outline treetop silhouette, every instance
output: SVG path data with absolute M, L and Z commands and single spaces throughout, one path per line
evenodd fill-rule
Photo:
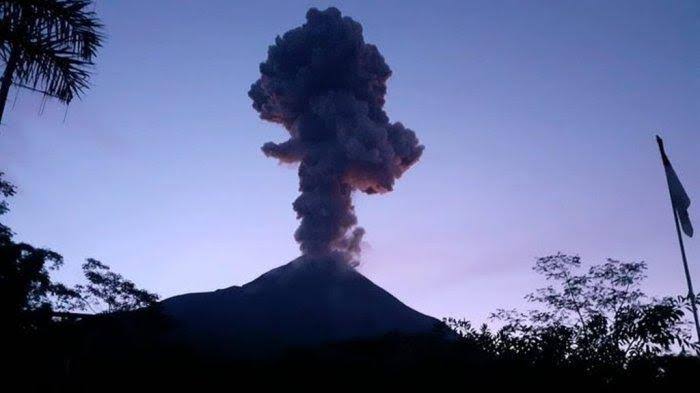
M 89 85 L 90 72 L 95 55 L 103 40 L 102 25 L 94 12 L 89 9 L 92 4 L 92 0 L 0 0 L 0 56 L 5 66 L 0 83 L 0 125 L 2 121 L 5 106 L 11 86 L 28 89 L 56 99 L 67 104 L 80 95 Z

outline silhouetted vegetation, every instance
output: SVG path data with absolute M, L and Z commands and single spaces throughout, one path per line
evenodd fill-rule
M 50 320 L 52 308 L 52 298 L 63 304 L 67 298 L 75 294 L 63 285 L 51 281 L 49 272 L 59 268 L 63 262 L 60 255 L 49 250 L 34 247 L 25 243 L 18 243 L 13 240 L 13 232 L 5 225 L 0 223 L 0 313 L 9 321 L 1 326 L 5 337 L 25 332 L 34 331 L 47 324 Z M 8 212 L 8 204 L 6 198 L 15 194 L 15 187 L 3 179 L 0 172 L 0 189 L 3 198 L 0 202 L 0 215 Z
M 55 252 L 14 241 L 12 231 L 4 224 L 0 229 L 0 311 L 4 317 L 1 332 L 10 364 L 5 372 L 26 391 L 119 391 L 155 389 L 206 391 L 233 383 L 254 383 L 261 387 L 293 382 L 319 388 L 343 379 L 345 387 L 370 383 L 396 387 L 422 382 L 434 384 L 553 387 L 569 385 L 607 390 L 641 387 L 666 387 L 688 383 L 700 369 L 700 359 L 691 353 L 699 349 L 685 329 L 689 298 L 649 298 L 640 290 L 646 269 L 645 263 L 610 260 L 578 274 L 582 264 L 579 257 L 559 254 L 537 259 L 534 269 L 552 283 L 526 296 L 529 301 L 541 307 L 528 311 L 499 310 L 491 317 L 501 326 L 493 332 L 485 325 L 476 330 L 467 320 L 448 319 L 431 334 L 412 336 L 393 334 L 371 340 L 331 343 L 318 347 L 294 349 L 271 357 L 254 359 L 208 354 L 167 339 L 171 324 L 156 305 L 157 296 L 142 289 L 93 258 L 83 264 L 85 283 L 69 287 L 51 280 L 51 273 L 61 267 L 64 259 Z M 9 210 L 6 198 L 12 196 L 16 189 L 0 176 L 0 214 Z M 451 327 L 458 335 L 444 334 Z
M 10 183 L 3 179 L 4 172 L 0 172 L 0 216 L 8 212 L 9 209 L 7 199 L 8 198 L 14 195 L 16 191 L 14 186 Z M 0 224 L 0 236 L 10 236 L 11 232 L 9 228 L 1 223 Z
M 111 271 L 109 267 L 97 260 L 90 258 L 82 265 L 84 275 L 88 282 L 87 284 L 80 284 L 75 287 L 80 296 L 81 303 L 78 307 L 82 310 L 88 309 L 93 312 L 101 312 L 105 313 L 129 311 L 151 306 L 158 300 L 158 296 L 143 289 L 137 288 L 134 283 Z
M 690 310 L 690 299 L 682 297 L 648 298 L 642 291 L 640 285 L 645 277 L 646 266 L 645 262 L 621 262 L 610 258 L 603 264 L 591 266 L 584 274 L 575 274 L 581 267 L 580 257 L 560 254 L 538 258 L 534 270 L 553 283 L 526 296 L 529 301 L 542 306 L 527 312 L 500 309 L 491 318 L 503 325 L 494 333 L 485 326 L 475 330 L 468 321 L 449 318 L 444 321 L 467 340 L 477 343 L 479 347 L 495 357 L 520 361 L 534 367 L 579 370 L 592 379 L 597 379 L 601 382 L 613 382 L 640 364 L 650 364 L 663 357 L 679 351 L 683 354 L 694 354 L 700 347 L 686 330 L 685 311 Z M 653 370 L 655 376 L 663 370 Z
M 14 234 L 8 226 L 0 223 L 0 306 L 4 315 L 11 315 L 16 317 L 10 320 L 20 320 L 29 315 L 49 314 L 54 311 L 83 311 L 88 310 L 94 313 L 106 313 L 120 311 L 128 311 L 151 306 L 158 300 L 158 296 L 143 289 L 137 288 L 135 284 L 116 273 L 111 271 L 110 267 L 95 259 L 88 258 L 82 266 L 83 273 L 87 282 L 71 287 L 51 280 L 50 273 L 59 269 L 64 263 L 61 255 L 48 249 L 38 248 L 26 243 L 14 241 Z M 3 179 L 4 173 L 0 173 L 0 217 L 9 210 L 7 198 L 13 196 L 16 191 L 14 185 Z
M 103 320 L 120 312 L 143 309 L 130 320 L 139 321 L 147 317 L 149 326 L 157 326 L 157 309 L 153 307 L 158 299 L 157 295 L 136 287 L 134 283 L 111 271 L 109 267 L 93 259 L 88 259 L 82 268 L 87 283 L 70 287 L 52 280 L 51 274 L 63 265 L 63 257 L 56 252 L 14 240 L 14 234 L 8 226 L 0 223 L 0 314 L 2 318 L 0 329 L 4 358 L 9 361 L 4 371 L 9 378 L 23 387 L 23 391 L 39 391 L 54 386 L 61 386 L 68 374 L 60 371 L 92 334 L 105 328 Z M 15 187 L 2 178 L 4 174 L 0 171 L 0 216 L 8 211 L 8 197 L 15 195 Z M 75 312 L 89 310 L 94 314 L 82 314 Z M 96 319 L 95 314 L 106 314 Z
M 4 71 L 0 83 L 0 123 L 2 123 L 4 109 L 11 85 L 41 93 L 46 97 L 53 97 L 66 104 L 88 87 L 91 66 L 102 39 L 100 31 L 102 27 L 94 12 L 89 9 L 93 3 L 89 0 L 2 0 L 0 4 L 0 57 L 4 64 Z

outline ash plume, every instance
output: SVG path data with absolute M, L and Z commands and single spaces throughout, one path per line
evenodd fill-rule
M 395 181 L 420 158 L 424 148 L 419 142 L 414 132 L 398 122 L 392 123 L 383 109 L 387 87 L 386 82 L 392 73 L 376 46 L 364 42 L 361 25 L 348 17 L 343 17 L 337 8 L 329 8 L 322 12 L 312 7 L 306 14 L 306 23 L 279 36 L 268 50 L 268 57 L 260 66 L 261 77 L 252 85 L 248 94 L 262 119 L 282 124 L 291 136 L 283 143 L 267 142 L 262 148 L 264 154 L 286 163 L 299 163 L 300 195 L 292 205 L 302 223 L 294 234 L 304 254 L 314 256 L 333 254 L 341 256 L 351 263 L 356 263 L 364 230 L 358 226 L 351 195 L 356 190 L 371 194 L 392 191 Z

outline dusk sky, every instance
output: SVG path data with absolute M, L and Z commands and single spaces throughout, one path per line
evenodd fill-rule
M 457 316 L 481 322 L 496 308 L 524 307 L 523 296 L 544 283 L 530 270 L 535 258 L 560 251 L 580 254 L 589 264 L 606 259 L 644 260 L 650 265 L 645 289 L 653 295 L 683 295 L 686 290 L 664 173 L 653 136 L 659 132 L 665 140 L 667 152 L 693 202 L 690 217 L 700 227 L 700 5 L 698 1 L 482 1 L 361 1 L 335 2 L 277 1 L 150 1 L 97 1 L 96 11 L 106 27 L 106 41 L 97 58 L 92 88 L 67 108 L 49 100 L 41 113 L 42 98 L 27 91 L 12 91 L 0 135 L 0 167 L 19 188 L 6 220 L 20 239 L 64 254 L 66 265 L 57 277 L 71 284 L 80 278 L 80 265 L 86 257 L 98 258 L 141 286 L 165 296 L 244 284 L 270 269 L 296 258 L 300 253 L 292 234 L 298 225 L 291 203 L 299 193 L 296 170 L 267 158 L 259 151 L 262 143 L 287 139 L 285 128 L 260 120 L 247 93 L 275 36 L 303 23 L 307 8 L 334 6 L 363 25 L 365 39 L 378 47 L 393 71 L 385 108 L 390 118 L 414 130 L 426 148 L 421 160 L 398 180 L 394 192 L 382 195 L 355 194 L 357 217 L 367 231 L 360 272 L 413 308 L 436 317 Z M 700 244 L 697 237 L 685 241 L 692 272 L 700 287 Z

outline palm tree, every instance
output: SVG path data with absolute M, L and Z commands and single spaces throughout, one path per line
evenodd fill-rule
M 68 104 L 88 87 L 91 66 L 97 50 L 101 45 L 102 37 L 102 25 L 93 11 L 88 10 L 92 0 L 0 0 L 0 56 L 5 66 L 0 82 L 0 124 L 11 85 L 38 92 Z

